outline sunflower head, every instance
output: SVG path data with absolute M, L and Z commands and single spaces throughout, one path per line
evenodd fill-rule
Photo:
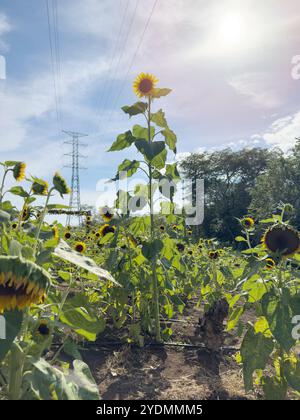
M 172 228 L 173 231 L 177 231 L 178 230 L 178 226 L 177 225 L 173 225 Z
M 74 246 L 75 251 L 77 251 L 77 252 L 82 254 L 83 253 L 85 252 L 86 248 L 86 246 L 84 242 L 76 242 Z
M 253 219 L 249 217 L 247 217 L 242 219 L 241 218 L 241 223 L 244 228 L 246 229 L 250 229 L 254 226 L 254 222 L 255 223 Z
M 193 255 L 193 251 L 192 250 L 188 250 L 188 254 L 192 256 Z
M 18 223 L 17 222 L 13 222 L 11 225 L 12 230 L 13 229 L 16 229 L 18 227 Z
M 100 235 L 101 236 L 103 237 L 109 233 L 114 233 L 116 229 L 115 226 L 111 226 L 107 224 L 106 224 L 102 226 L 99 231 Z
M 28 206 L 24 206 L 21 213 L 21 220 L 24 221 L 28 220 L 30 215 L 29 207 Z
M 48 193 L 48 187 L 49 187 L 47 182 L 43 180 L 39 179 L 35 179 L 32 185 L 32 192 L 36 195 L 47 195 Z
M 36 331 L 38 335 L 45 337 L 49 336 L 50 332 L 50 329 L 46 320 L 41 320 L 37 328 L 37 331 Z
M 71 234 L 69 231 L 66 231 L 64 234 L 64 238 L 68 240 L 69 239 L 70 239 L 72 235 Z
M 185 248 L 184 244 L 180 243 L 178 243 L 177 242 L 176 247 L 179 252 L 183 252 L 185 249 Z
M 0 256 L 0 312 L 17 309 L 22 310 L 26 307 L 43 302 L 46 291 L 50 283 L 50 276 L 44 269 L 34 263 L 15 256 Z
M 56 172 L 53 178 L 53 183 L 54 187 L 62 196 L 70 193 L 71 191 L 69 187 L 68 187 L 65 179 L 57 172 Z
M 14 166 L 12 170 L 13 171 L 13 175 L 17 182 L 21 181 L 25 178 L 25 174 L 26 164 L 23 162 L 17 162 Z
M 187 232 L 190 237 L 192 234 L 193 233 L 191 229 L 190 228 Z
M 133 89 L 135 93 L 139 98 L 144 97 L 151 97 L 154 91 L 155 87 L 158 82 L 158 80 L 154 75 L 147 73 L 141 73 L 134 81 L 133 85 Z
M 208 255 L 211 260 L 215 260 L 218 259 L 219 255 L 219 252 L 217 251 L 210 251 Z
M 159 227 L 160 231 L 164 232 L 165 231 L 165 227 L 166 226 L 162 225 Z
M 262 240 L 264 246 L 269 252 L 282 255 L 282 256 L 287 257 L 292 255 L 298 251 L 300 247 L 300 239 L 298 231 L 287 225 L 277 224 L 270 227 L 265 233 Z
M 271 258 L 267 258 L 265 261 L 266 267 L 268 270 L 272 270 L 276 265 L 275 261 Z
M 105 222 L 110 222 L 112 219 L 114 215 L 112 211 L 107 207 L 103 207 L 99 209 L 99 213 L 102 218 Z

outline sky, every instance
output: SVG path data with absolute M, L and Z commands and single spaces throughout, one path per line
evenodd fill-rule
M 97 202 L 99 181 L 114 176 L 118 165 L 123 159 L 135 157 L 135 150 L 118 153 L 106 153 L 116 136 L 142 120 L 129 120 L 120 108 L 137 100 L 132 89 L 133 80 L 141 71 L 155 74 L 159 80 L 159 87 L 171 87 L 172 93 L 155 104 L 155 109 L 164 108 L 170 127 L 177 133 L 179 158 L 186 153 L 230 147 L 236 150 L 245 147 L 281 147 L 286 153 L 300 134 L 300 4 L 298 0 L 157 0 L 0 0 L 0 160 L 21 160 L 27 162 L 27 173 L 49 180 L 57 169 L 69 180 L 71 175 L 68 166 L 69 145 L 62 143 L 69 138 L 61 130 L 69 130 L 89 134 L 83 140 L 86 146 L 81 149 L 86 158 L 81 164 L 88 169 L 81 171 L 81 194 L 83 203 L 93 205 Z M 6 79 L 2 77 L 4 60 L 6 64 Z

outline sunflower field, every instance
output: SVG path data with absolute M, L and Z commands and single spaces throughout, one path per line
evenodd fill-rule
M 215 239 L 199 236 L 195 227 L 188 225 L 186 213 L 176 211 L 176 186 L 180 180 L 179 162 L 175 159 L 177 138 L 166 119 L 165 112 L 157 106 L 159 99 L 172 93 L 169 88 L 159 88 L 157 77 L 143 72 L 134 82 L 134 89 L 139 101 L 121 109 L 131 119 L 143 117 L 145 125 L 134 124 L 132 129 L 118 135 L 107 153 L 129 150 L 128 155 L 136 158 L 123 160 L 112 176 L 111 182 L 119 182 L 121 173 L 129 178 L 141 173 L 145 182 L 135 186 L 135 191 L 118 190 L 113 209 L 105 206 L 93 212 L 83 213 L 83 223 L 78 226 L 65 226 L 58 221 L 48 222 L 48 213 L 61 215 L 70 210 L 66 206 L 55 204 L 55 197 L 68 195 L 70 190 L 64 178 L 57 172 L 50 182 L 28 175 L 25 162 L 9 161 L 1 162 L 2 174 L 0 193 L 0 307 L 2 334 L 0 341 L 0 399 L 69 400 L 99 400 L 102 395 L 85 356 L 91 347 L 109 340 L 124 346 L 142 349 L 151 346 L 185 345 L 174 331 L 172 321 L 183 317 L 190 302 L 200 311 L 197 346 L 220 358 L 229 357 L 242 377 L 245 395 L 259 395 L 261 399 L 300 399 L 300 368 L 299 351 L 300 329 L 300 235 L 290 222 L 291 204 L 280 203 L 280 212 L 260 221 L 250 214 L 238 219 L 240 233 L 230 247 Z M 235 340 L 236 346 L 225 356 L 228 336 Z M 160 211 L 155 211 L 157 193 L 164 195 Z M 135 214 L 134 203 L 142 210 L 142 214 Z M 166 194 L 164 183 L 173 185 Z M 5 188 L 13 179 L 14 186 Z

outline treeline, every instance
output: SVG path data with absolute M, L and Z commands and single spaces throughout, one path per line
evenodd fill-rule
M 225 243 L 232 243 L 239 232 L 240 228 L 237 218 L 245 216 L 250 216 L 257 220 L 261 220 L 279 212 L 279 208 L 282 203 L 289 203 L 293 205 L 293 209 L 291 213 L 291 220 L 296 227 L 300 228 L 300 139 L 298 139 L 294 147 L 288 154 L 284 154 L 280 149 L 267 149 L 257 148 L 234 151 L 229 148 L 221 151 L 194 153 L 185 158 L 181 163 L 181 172 L 184 177 L 191 180 L 204 179 L 205 187 L 205 211 L 204 222 L 194 233 L 200 236 L 215 237 Z

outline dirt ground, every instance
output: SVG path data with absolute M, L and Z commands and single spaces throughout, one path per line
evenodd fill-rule
M 237 344 L 236 340 L 228 334 L 225 341 L 226 348 L 220 357 L 196 346 L 202 344 L 196 329 L 201 312 L 194 302 L 189 302 L 183 315 L 178 317 L 178 321 L 171 324 L 174 334 L 171 341 L 192 344 L 196 347 L 181 347 L 167 345 L 162 347 L 148 346 L 141 348 L 125 345 L 105 346 L 99 337 L 98 344 L 82 352 L 84 360 L 90 367 L 99 387 L 101 398 L 105 400 L 111 399 L 115 400 L 146 399 L 153 400 L 162 399 L 173 400 L 182 399 L 189 400 L 248 399 L 259 398 L 259 395 L 249 394 L 245 396 L 241 368 L 234 360 L 234 349 Z

